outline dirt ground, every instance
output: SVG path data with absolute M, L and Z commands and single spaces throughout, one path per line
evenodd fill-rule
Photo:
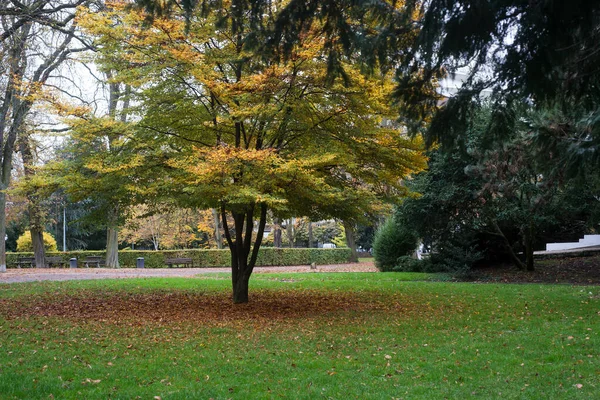
M 118 269 L 96 268 L 79 268 L 75 269 L 63 268 L 42 269 L 29 268 L 25 269 L 9 269 L 4 273 L 0 273 L 0 283 L 9 283 L 39 281 L 54 281 L 98 279 L 142 278 L 153 277 L 183 277 L 192 278 L 198 274 L 221 273 L 231 272 L 229 268 L 171 268 L 149 269 L 124 268 Z M 372 262 L 364 262 L 362 263 L 327 265 L 320 265 L 314 270 L 309 266 L 300 266 L 256 267 L 253 272 L 258 273 L 291 272 L 377 272 Z
M 520 283 L 551 283 L 585 285 L 600 285 L 600 254 L 595 256 L 577 257 L 570 257 L 566 256 L 561 258 L 542 260 L 536 260 L 535 266 L 535 270 L 531 272 L 519 270 L 511 265 L 502 265 L 478 268 L 472 271 L 471 279 L 476 281 L 485 282 Z

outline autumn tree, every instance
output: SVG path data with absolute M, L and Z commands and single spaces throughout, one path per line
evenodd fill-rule
M 131 217 L 125 224 L 121 234 L 121 242 L 136 243 L 151 243 L 154 250 L 175 249 L 183 249 L 193 247 L 218 247 L 217 238 L 215 234 L 214 218 L 211 210 L 204 210 L 200 211 L 180 208 L 163 210 L 151 210 L 145 205 L 135 206 Z
M 374 72 L 368 76 L 350 56 L 343 59 L 344 79 L 332 79 L 326 49 L 342 49 L 342 43 L 326 44 L 325 25 L 314 23 L 291 48 L 286 58 L 255 52 L 255 44 L 269 40 L 269 32 L 286 2 L 270 1 L 258 19 L 251 11 L 252 2 L 224 1 L 220 9 L 195 11 L 187 15 L 175 12 L 168 18 L 149 18 L 143 11 L 126 9 L 125 4 L 114 3 L 111 10 L 101 13 L 84 13 L 78 21 L 97 38 L 96 43 L 116 71 L 115 80 L 131 86 L 135 97 L 137 121 L 129 123 L 136 160 L 157 173 L 143 175 L 143 186 L 164 199 L 187 207 L 214 208 L 220 211 L 224 234 L 231 254 L 233 297 L 235 304 L 248 302 L 248 285 L 262 241 L 268 209 L 281 216 L 297 215 L 314 218 L 358 216 L 384 209 L 385 203 L 407 193 L 401 178 L 426 167 L 420 140 L 407 138 L 399 129 L 381 126 L 382 119 L 394 117 L 387 96 L 393 85 L 390 74 Z M 409 31 L 399 44 L 408 46 L 414 34 Z
M 85 201 L 90 205 L 86 217 L 89 223 L 106 230 L 106 265 L 110 268 L 119 268 L 118 251 L 118 231 L 128 217 L 128 212 L 132 203 L 140 202 L 147 193 L 135 181 L 135 174 L 144 175 L 144 170 L 140 165 L 140 158 L 135 156 L 135 148 L 130 140 L 132 133 L 124 117 L 127 107 L 127 100 L 121 100 L 118 94 L 119 86 L 111 82 L 110 89 L 109 113 L 97 118 L 90 109 L 76 107 L 63 109 L 63 113 L 67 116 L 64 121 L 70 126 L 70 136 L 63 150 L 66 156 L 46 167 L 47 172 L 53 174 L 54 178 L 70 199 L 76 202 Z M 117 109 L 117 102 L 125 104 Z
M 34 255 L 36 268 L 41 268 L 46 267 L 45 255 L 46 247 L 44 244 L 44 231 L 46 219 L 46 211 L 42 202 L 50 196 L 56 188 L 52 181 L 46 180 L 44 176 L 36 174 L 36 167 L 39 162 L 39 158 L 37 154 L 38 146 L 33 134 L 34 130 L 30 127 L 24 125 L 17 144 L 23 164 L 23 177 L 17 182 L 16 189 L 23 197 L 27 199 L 27 208 L 29 219 L 29 238 Z
M 37 1 L 5 1 L 0 3 L 0 94 L 0 271 L 6 271 L 5 245 L 6 219 L 5 211 L 6 205 L 6 190 L 10 185 L 13 156 L 17 139 L 32 108 L 42 95 L 44 86 L 61 64 L 73 54 L 87 48 L 87 44 L 76 38 L 74 16 L 76 7 L 90 2 L 82 0 L 64 1 L 47 0 Z

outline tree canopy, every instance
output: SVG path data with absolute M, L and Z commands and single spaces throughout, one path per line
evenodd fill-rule
M 600 111 L 598 96 L 600 51 L 598 51 L 600 18 L 600 3 L 581 0 L 571 2 L 508 0 L 495 1 L 477 0 L 427 1 L 423 3 L 424 16 L 420 21 L 418 44 L 401 65 L 400 71 L 407 74 L 413 71 L 422 71 L 422 85 L 432 79 L 455 73 L 461 68 L 469 73 L 459 92 L 454 96 L 437 112 L 430 125 L 419 124 L 420 114 L 412 115 L 418 126 L 426 130 L 429 144 L 435 141 L 451 146 L 459 135 L 465 131 L 473 112 L 473 107 L 482 100 L 482 91 L 490 92 L 494 103 L 495 123 L 490 125 L 498 134 L 507 134 L 507 129 L 502 120 L 514 105 L 528 104 L 540 109 L 551 111 L 552 115 L 537 133 L 535 145 L 547 153 L 552 151 L 573 166 L 591 160 L 598 163 L 598 118 Z M 401 99 L 409 99 L 411 86 L 402 81 L 395 94 Z
M 343 45 L 327 43 L 326 22 L 314 22 L 283 58 L 258 52 L 253 44 L 268 41 L 271 30 L 287 2 L 268 2 L 269 7 L 258 22 L 251 13 L 239 13 L 239 1 L 221 2 L 222 7 L 207 13 L 200 8 L 190 14 L 172 12 L 168 18 L 157 16 L 151 19 L 141 10 L 130 9 L 123 3 L 114 3 L 103 13 L 83 13 L 78 22 L 95 36 L 101 67 L 114 72 L 110 82 L 121 82 L 132 87 L 132 120 L 126 141 L 136 156 L 121 158 L 123 172 L 131 162 L 146 170 L 140 175 L 131 177 L 149 196 L 189 207 L 220 209 L 225 234 L 232 256 L 234 302 L 248 301 L 248 283 L 262 239 L 268 209 L 281 216 L 293 214 L 322 218 L 358 219 L 370 213 L 378 213 L 391 201 L 407 193 L 401 179 L 426 167 L 421 140 L 410 138 L 389 122 L 395 115 L 389 104 L 389 93 L 393 86 L 392 75 L 385 71 L 365 75 L 359 65 L 348 58 L 340 61 L 344 71 L 343 78 L 331 80 L 329 50 Z M 255 29 L 257 23 L 265 29 Z

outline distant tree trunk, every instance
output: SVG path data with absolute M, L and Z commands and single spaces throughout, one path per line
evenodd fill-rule
M 34 193 L 32 196 L 27 196 L 29 201 L 28 208 L 30 220 L 30 232 L 35 260 L 36 268 L 44 268 L 47 266 L 45 260 L 45 249 L 43 239 L 44 228 L 42 211 L 37 197 Z M 24 170 L 28 170 L 27 166 Z
M 46 268 L 45 257 L 45 249 L 43 240 L 44 224 L 43 213 L 40 204 L 40 194 L 32 190 L 28 190 L 26 196 L 28 203 L 28 207 L 30 232 L 35 261 L 36 268 Z M 34 153 L 31 144 L 30 132 L 24 129 L 21 133 L 18 144 L 23 163 L 24 175 L 26 179 L 32 178 L 35 174 L 33 169 L 34 163 Z
M 211 209 L 214 221 L 215 228 L 214 232 L 215 240 L 218 249 L 222 249 L 223 247 L 221 231 L 220 223 L 219 219 L 219 215 L 216 209 L 212 208 L 214 209 Z
M 62 251 L 65 252 L 67 251 L 66 236 L 66 204 L 64 204 L 63 207 L 63 231 L 62 229 L 63 242 Z
M 348 247 L 349 247 L 351 251 L 350 262 L 358 262 L 358 254 L 356 246 L 355 233 L 355 228 L 353 223 L 347 221 L 343 221 L 344 231 L 345 229 L 346 243 Z
M 106 268 L 119 268 L 118 245 L 118 228 L 114 227 L 109 227 L 107 230 L 107 238 L 106 261 Z
M 0 187 L 0 272 L 6 272 L 6 239 L 5 241 L 6 233 L 6 215 L 5 211 L 6 207 L 6 195 L 4 191 L 4 183 L 2 183 Z
M 292 220 L 294 219 L 290 218 L 287 223 L 286 226 L 286 234 L 288 238 L 290 248 L 294 248 L 294 243 L 293 224 Z
M 273 238 L 274 242 L 274 247 L 279 248 L 283 247 L 282 246 L 282 240 L 281 223 L 281 219 L 279 218 L 274 218 Z
M 107 220 L 106 258 L 106 268 L 119 268 L 118 244 L 119 216 L 119 205 L 113 207 L 108 211 Z M 110 82 L 109 87 L 109 92 L 108 113 L 110 117 L 116 120 L 118 119 L 122 122 L 127 122 L 128 111 L 130 100 L 129 96 L 132 88 L 128 85 L 125 86 L 125 92 L 121 93 L 119 83 Z M 118 102 L 124 94 L 125 96 L 119 118 L 117 114 Z M 114 139 L 109 138 L 108 141 L 107 151 L 112 151 Z M 106 75 L 109 81 L 112 77 L 112 71 L 107 71 Z
M 118 245 L 118 206 L 109 211 L 107 218 L 108 223 L 107 226 L 107 234 L 106 257 L 106 268 L 119 268 Z
M 308 221 L 308 248 L 312 248 L 313 246 L 314 241 L 313 236 L 313 231 L 312 222 L 310 221 Z
M 45 250 L 43 240 L 43 231 L 36 229 L 31 228 L 30 231 L 31 236 L 34 255 L 35 260 L 36 268 L 46 268 L 45 259 Z
M 13 43 L 9 47 L 3 48 L 3 52 L 7 51 L 9 56 L 7 69 L 3 71 L 3 76 L 7 78 L 5 89 L 1 96 L 0 109 L 0 157 L 1 161 L 0 180 L 0 272 L 6 272 L 6 196 L 4 191 L 9 187 L 11 179 L 12 160 L 15 142 L 32 104 L 32 100 L 20 100 L 20 81 L 26 69 L 26 45 L 32 24 L 25 24 L 6 44 Z
M 260 206 L 260 213 L 258 231 L 253 244 L 252 237 L 254 225 L 254 214 L 255 204 L 249 206 L 245 212 L 231 212 L 234 223 L 235 236 L 233 238 L 228 227 L 225 205 L 223 204 L 221 208 L 221 218 L 226 238 L 231 254 L 232 278 L 232 297 L 235 304 L 247 303 L 249 299 L 248 294 L 249 284 L 249 280 L 256 262 L 263 236 L 266 223 L 267 205 L 263 203 Z

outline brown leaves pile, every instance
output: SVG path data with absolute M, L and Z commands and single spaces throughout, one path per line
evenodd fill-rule
M 112 324 L 144 325 L 149 324 L 175 324 L 183 322 L 191 322 L 209 326 L 237 325 L 239 323 L 265 326 L 272 322 L 294 321 L 321 318 L 329 318 L 356 313 L 368 313 L 381 312 L 398 316 L 407 316 L 418 314 L 422 317 L 432 311 L 431 307 L 423 302 L 415 301 L 406 297 L 399 298 L 379 297 L 364 293 L 342 292 L 328 292 L 301 290 L 266 290 L 251 292 L 250 304 L 233 304 L 230 296 L 225 293 L 199 293 L 164 291 L 157 291 L 142 293 L 82 291 L 76 294 L 12 300 L 0 300 L 0 314 L 8 319 L 45 318 L 62 318 L 78 322 L 96 322 Z

